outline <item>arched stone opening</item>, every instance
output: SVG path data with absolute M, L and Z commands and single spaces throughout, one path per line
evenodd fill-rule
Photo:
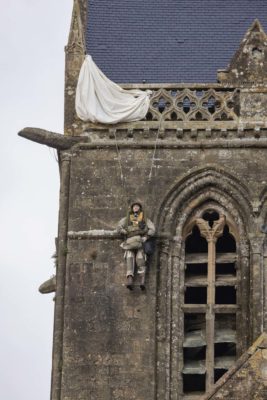
M 225 169 L 219 168 L 213 165 L 200 169 L 192 170 L 191 172 L 180 179 L 170 190 L 160 205 L 157 215 L 158 215 L 157 226 L 161 226 L 161 231 L 172 234 L 177 225 L 175 219 L 185 218 L 184 210 L 186 204 L 188 208 L 194 209 L 196 205 L 194 201 L 201 202 L 202 197 L 206 199 L 210 191 L 210 199 L 214 198 L 212 192 L 217 194 L 217 198 L 230 200 L 233 205 L 233 211 L 238 219 L 239 214 L 249 223 L 253 223 L 251 217 L 253 213 L 253 208 L 251 200 L 252 197 L 247 187 Z M 235 212 L 239 209 L 239 213 Z
M 161 210 L 167 212 L 159 217 L 163 225 L 163 232 L 169 233 L 169 237 L 162 241 L 159 249 L 157 327 L 157 395 L 160 400 L 168 393 L 168 399 L 184 399 L 202 394 L 209 389 L 248 346 L 251 340 L 249 316 L 249 245 L 245 220 L 249 219 L 251 208 L 247 192 L 245 197 L 238 197 L 244 188 L 228 183 L 227 192 L 224 185 L 218 183 L 219 176 L 210 171 L 204 176 L 204 183 L 197 178 L 195 188 L 188 186 L 184 181 L 183 191 L 171 192 Z M 212 231 L 220 226 L 216 239 L 210 237 Z M 201 333 L 189 334 L 194 324 Z M 221 329 L 225 324 L 226 330 Z

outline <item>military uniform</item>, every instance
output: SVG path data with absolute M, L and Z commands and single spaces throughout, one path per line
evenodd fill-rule
M 132 290 L 132 281 L 134 276 L 135 264 L 137 268 L 137 273 L 140 277 L 141 281 L 140 286 L 143 290 L 145 286 L 146 260 L 146 255 L 143 248 L 143 244 L 147 239 L 155 234 L 155 227 L 152 221 L 145 217 L 145 214 L 141 203 L 137 202 L 138 203 L 133 203 L 126 217 L 120 220 L 117 227 L 118 232 L 126 235 L 126 240 L 120 246 L 126 251 L 124 256 L 126 260 L 127 270 L 126 274 L 127 278 L 127 287 Z M 138 205 L 140 208 L 138 212 L 134 212 L 133 209 L 134 205 Z

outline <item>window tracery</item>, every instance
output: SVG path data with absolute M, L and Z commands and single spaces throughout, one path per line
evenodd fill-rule
M 236 244 L 238 237 L 237 231 L 233 234 L 233 221 L 220 211 L 213 208 L 202 210 L 200 215 L 196 215 L 185 225 L 184 240 L 184 296 L 181 302 L 184 326 L 182 382 L 183 386 L 182 394 L 185 399 L 193 395 L 200 395 L 209 390 L 218 379 L 234 364 L 237 354 L 237 324 L 239 307 L 238 300 L 239 285 L 238 260 L 237 248 Z
M 238 117 L 238 110 L 234 105 L 238 103 L 237 99 L 239 95 L 238 90 L 228 89 L 229 90 L 211 89 L 201 89 L 195 90 L 187 88 L 185 89 L 179 88 L 178 90 L 164 89 L 155 90 L 150 100 L 150 107 L 145 119 L 148 120 L 182 121 L 235 121 Z
M 215 303 L 211 308 L 214 314 L 214 350 L 213 368 L 214 382 L 229 368 L 232 361 L 239 358 L 259 334 L 258 315 L 253 312 L 254 308 L 252 301 L 253 293 L 252 288 L 260 279 L 256 268 L 258 260 L 250 246 L 251 240 L 248 235 L 249 228 L 252 223 L 253 208 L 247 187 L 223 168 L 210 165 L 209 167 L 194 170 L 181 179 L 166 196 L 160 210 L 158 226 L 162 226 L 163 236 L 158 248 L 157 310 L 156 319 L 156 335 L 157 373 L 156 386 L 157 399 L 180 400 L 196 400 L 209 390 L 206 381 L 207 377 L 206 370 L 206 327 L 207 296 L 208 256 L 208 242 L 201 234 L 196 222 L 198 218 L 206 220 L 211 227 L 221 216 L 226 216 L 222 235 L 217 238 L 215 249 Z M 189 373 L 185 374 L 184 354 L 196 362 L 202 374 L 194 374 L 194 380 Z M 198 299 L 202 296 L 198 303 L 190 303 L 190 292 L 194 291 L 194 287 L 201 288 L 201 296 L 194 296 Z M 194 356 L 184 348 L 204 346 L 204 358 L 203 349 Z M 194 280 L 197 273 L 200 283 L 196 285 Z M 229 299 L 228 304 L 225 298 L 225 293 Z M 192 391 L 192 381 L 195 385 Z M 192 259 L 198 257 L 197 262 Z M 193 337 L 188 336 L 189 331 Z M 194 248 L 194 243 L 199 245 Z M 191 346 L 193 340 L 195 346 Z

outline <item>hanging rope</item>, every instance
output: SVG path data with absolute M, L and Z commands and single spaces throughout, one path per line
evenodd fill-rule
M 123 172 L 121 158 L 120 151 L 118 145 L 116 133 L 116 129 L 114 132 L 116 148 L 117 155 L 120 171 L 121 184 L 124 191 L 124 194 L 127 200 L 128 194 L 127 190 L 126 181 Z
M 158 130 L 156 136 L 151 163 L 151 165 L 148 177 L 148 186 L 147 184 L 148 196 L 151 191 L 152 193 L 154 188 L 151 189 L 150 186 L 152 179 L 152 175 L 155 161 L 155 157 L 157 148 L 158 139 L 162 126 L 163 118 L 162 114 L 160 117 Z M 116 129 L 114 132 L 117 156 L 120 172 L 121 184 L 124 191 L 125 197 L 128 201 L 128 192 L 125 178 L 123 172 L 121 156 L 116 134 Z
M 50 154 L 54 160 L 58 163 L 59 162 L 58 159 L 56 150 L 49 147 L 48 149 Z
M 158 137 L 161 130 L 163 118 L 162 114 L 160 117 L 159 124 L 158 132 L 157 133 L 154 147 L 152 159 L 150 171 L 148 177 L 148 183 L 150 184 L 152 178 L 152 174 L 154 165 L 156 151 L 157 149 Z

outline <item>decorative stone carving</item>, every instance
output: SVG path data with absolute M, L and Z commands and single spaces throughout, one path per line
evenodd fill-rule
M 209 88 L 211 89 L 192 89 L 188 88 L 182 89 L 171 89 L 169 90 L 161 88 L 163 89 L 155 90 L 151 98 L 149 110 L 145 120 L 183 121 L 235 121 L 238 117 L 239 91 L 231 89 L 224 90 Z
M 209 224 L 209 222 L 201 218 L 196 218 L 196 223 L 200 231 L 201 235 L 201 236 L 205 237 L 208 242 L 212 241 L 216 241 L 218 237 L 222 235 L 225 224 L 225 216 L 221 215 L 219 219 L 220 220 L 214 221 L 212 228 Z
M 168 393 L 171 398 L 183 398 L 181 374 L 177 374 L 183 367 L 183 347 L 179 345 L 184 339 L 181 329 L 184 323 L 182 313 L 189 310 L 189 305 L 185 304 L 186 309 L 182 308 L 184 283 L 184 248 L 183 244 L 196 223 L 202 236 L 208 241 L 208 255 L 207 302 L 209 306 L 207 310 L 206 334 L 209 345 L 206 354 L 206 364 L 209 369 L 206 375 L 206 390 L 210 390 L 214 381 L 213 371 L 214 353 L 214 346 L 209 344 L 214 340 L 215 319 L 214 321 L 215 286 L 216 240 L 222 235 L 226 222 L 229 229 L 229 233 L 233 235 L 237 243 L 236 266 L 238 270 L 239 293 L 247 300 L 248 294 L 247 280 L 249 276 L 249 250 L 244 222 L 248 222 L 252 211 L 251 198 L 247 187 L 223 169 L 218 170 L 214 167 L 210 167 L 193 171 L 181 180 L 167 195 L 166 200 L 161 208 L 162 216 L 159 221 L 163 229 L 171 233 L 175 228 L 175 243 L 177 243 L 171 251 L 171 265 L 164 260 L 159 260 L 159 271 L 160 293 L 166 286 L 166 282 L 170 269 L 173 278 L 167 288 L 166 298 L 171 297 L 171 320 L 162 317 L 166 315 L 166 302 L 163 304 L 159 302 L 158 326 L 162 328 L 165 324 L 167 330 L 170 323 L 172 331 L 171 337 L 166 336 L 165 353 L 163 342 L 158 343 L 158 350 L 157 357 L 158 363 L 157 374 L 158 378 L 164 376 L 167 380 L 159 379 L 158 392 L 158 399 L 164 393 Z M 244 300 L 240 310 L 236 310 L 240 323 L 239 330 L 243 332 L 248 323 L 246 304 Z M 238 340 L 238 355 L 247 347 L 249 332 Z M 204 214 L 210 210 L 214 210 L 218 214 L 217 221 L 206 221 Z M 164 364 L 159 364 L 159 360 L 164 360 Z
M 267 64 L 267 36 L 258 20 L 256 19 L 246 34 L 240 46 L 226 70 L 218 70 L 218 78 L 219 82 L 241 85 L 246 84 L 263 83 L 267 81 L 267 76 L 266 72 Z
M 241 215 L 249 221 L 253 211 L 251 201 L 251 196 L 249 191 L 245 184 L 232 175 L 225 169 L 218 169 L 212 166 L 208 166 L 205 168 L 196 170 L 185 176 L 176 183 L 168 195 L 163 203 L 166 210 L 172 210 L 172 213 L 164 215 L 159 223 L 162 227 L 162 231 L 171 232 L 174 225 L 174 216 L 178 210 L 184 209 L 176 215 L 181 222 L 187 219 L 194 208 L 208 199 L 213 199 L 219 204 L 223 204 L 226 209 L 230 206 L 237 221 L 241 218 L 236 213 L 237 206 Z M 187 208 L 183 209 L 185 204 L 187 204 Z M 177 236 L 182 232 L 176 232 Z
M 74 2 L 74 6 L 72 15 L 72 19 L 70 33 L 67 46 L 66 45 L 65 49 L 67 53 L 73 52 L 84 53 L 85 51 L 85 42 L 81 17 L 81 12 L 79 2 L 80 1 L 76 0 Z

